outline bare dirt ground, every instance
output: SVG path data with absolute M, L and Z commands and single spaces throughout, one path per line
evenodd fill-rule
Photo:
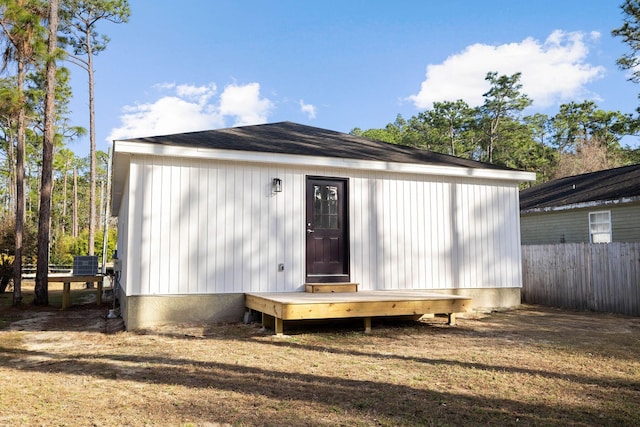
M 438 317 L 417 322 L 374 320 L 372 335 L 363 335 L 361 323 L 285 326 L 286 338 L 276 338 L 257 324 L 189 325 L 167 326 L 145 331 L 105 334 L 108 303 L 101 307 L 79 300 L 66 312 L 55 307 L 18 309 L 0 306 L 0 425 L 84 426 L 307 425 L 313 426 L 494 425 L 632 426 L 640 424 L 640 318 L 577 312 L 533 306 L 517 310 L 459 319 L 456 326 L 446 326 L 446 319 Z

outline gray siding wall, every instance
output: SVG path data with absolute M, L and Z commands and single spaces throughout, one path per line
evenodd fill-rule
M 613 242 L 640 242 L 640 203 L 635 204 L 632 204 L 621 206 L 611 210 L 612 220 Z
M 604 211 L 610 211 L 612 224 L 612 242 L 640 242 L 640 203 L 622 205 L 596 206 L 589 208 L 573 209 L 569 210 L 521 215 L 521 237 L 522 243 L 527 245 L 536 244 L 572 243 L 589 243 L 589 212 Z

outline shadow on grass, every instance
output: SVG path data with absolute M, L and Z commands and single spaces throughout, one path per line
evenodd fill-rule
M 532 425 L 631 425 L 638 420 L 614 405 L 603 413 L 582 406 L 560 407 L 554 405 L 529 403 L 508 399 L 481 397 L 476 395 L 414 388 L 409 386 L 388 383 L 310 374 L 303 374 L 225 363 L 196 361 L 187 359 L 143 356 L 82 354 L 60 360 L 60 355 L 45 352 L 16 350 L 0 347 L 0 353 L 5 360 L 27 360 L 31 358 L 48 358 L 47 363 L 11 363 L 19 369 L 57 374 L 86 375 L 102 379 L 135 381 L 142 383 L 222 390 L 240 393 L 247 396 L 258 395 L 281 401 L 297 401 L 318 403 L 347 412 L 354 412 L 377 417 L 401 424 L 430 424 L 435 420 L 444 420 L 453 425 L 484 424 L 503 425 L 507 424 Z M 600 384 L 619 401 L 632 402 L 638 398 L 638 389 L 629 388 L 638 385 Z M 464 368 L 484 369 L 483 365 L 463 364 Z M 455 365 L 459 363 L 447 361 L 444 365 Z M 524 370 L 523 373 L 541 374 Z M 427 362 L 437 364 L 443 361 Z
M 8 361 L 4 366 L 24 371 L 85 376 L 114 381 L 126 380 L 140 383 L 208 389 L 240 393 L 248 398 L 260 396 L 284 402 L 319 403 L 337 413 L 350 413 L 364 418 L 384 420 L 390 424 L 419 425 L 447 424 L 456 425 L 562 425 L 573 426 L 596 425 L 635 425 L 640 411 L 640 382 L 626 379 L 576 375 L 518 366 L 470 362 L 451 359 L 399 355 L 339 347 L 339 341 L 348 339 L 351 334 L 364 344 L 369 338 L 348 325 L 322 329 L 320 339 L 336 340 L 336 345 L 311 344 L 273 338 L 262 334 L 256 336 L 256 329 L 242 325 L 231 325 L 227 328 L 213 327 L 206 329 L 206 336 L 196 337 L 177 333 L 159 334 L 178 339 L 208 341 L 214 346 L 216 340 L 254 342 L 266 354 L 292 349 L 300 353 L 301 364 L 305 355 L 314 358 L 309 353 L 332 353 L 357 358 L 379 359 L 381 365 L 388 359 L 421 364 L 427 369 L 445 373 L 452 369 L 522 375 L 566 382 L 580 388 L 593 387 L 606 401 L 601 405 L 587 406 L 579 404 L 561 407 L 552 404 L 485 396 L 476 392 L 456 392 L 447 389 L 434 390 L 432 385 L 417 389 L 408 385 L 306 373 L 298 374 L 280 370 L 212 361 L 203 361 L 157 355 L 81 354 L 70 355 L 0 347 L 0 359 Z M 536 312 L 518 319 L 510 314 L 487 319 L 483 327 L 448 327 L 441 324 L 408 322 L 384 323 L 384 327 L 374 331 L 374 338 L 393 340 L 397 332 L 427 338 L 434 335 L 459 336 L 481 340 L 501 337 L 505 332 L 515 339 L 532 340 L 556 333 L 554 339 L 559 341 L 571 331 L 570 327 L 554 333 L 553 325 L 542 323 L 545 313 Z M 244 422 L 252 424 L 283 424 L 283 417 L 256 413 L 255 418 Z M 580 317 L 569 314 L 560 319 L 562 323 L 579 324 Z M 488 324 L 500 325 L 504 330 L 491 330 Z M 533 318 L 539 318 L 541 323 L 531 324 Z M 68 312 L 81 311 L 81 307 L 74 307 Z M 99 313 L 99 309 L 94 306 L 90 313 Z M 632 344 L 630 350 L 637 349 L 637 344 Z M 581 326 L 588 329 L 588 322 Z
M 494 364 L 461 361 L 454 358 L 434 358 L 415 356 L 403 354 L 381 353 L 350 349 L 344 349 L 338 345 L 317 345 L 276 338 L 269 339 L 263 336 L 239 337 L 212 337 L 208 336 L 203 339 L 212 339 L 245 341 L 252 340 L 257 343 L 283 349 L 292 349 L 324 354 L 328 353 L 348 356 L 378 359 L 383 363 L 387 360 L 409 361 L 426 365 L 441 367 L 460 367 L 466 369 L 487 371 L 499 374 L 507 373 L 541 377 L 553 380 L 571 381 L 572 383 L 614 388 L 620 387 L 627 388 L 640 392 L 640 381 L 626 381 L 619 378 L 606 378 L 591 376 L 585 376 L 547 371 L 542 369 L 535 369 Z M 393 321 L 382 319 L 381 323 L 384 327 L 384 333 L 390 335 L 389 340 L 395 339 L 394 330 L 400 331 L 404 333 L 408 330 L 413 331 L 422 338 L 428 338 L 436 334 L 448 336 L 462 336 L 479 340 L 486 340 L 486 338 L 503 338 L 499 332 L 481 331 L 466 328 L 450 327 L 444 324 L 420 323 L 405 320 Z M 363 343 L 367 342 L 367 335 L 351 330 L 348 322 L 339 322 L 332 325 L 330 332 L 326 332 L 326 327 L 320 336 L 325 338 L 329 336 L 334 338 L 337 343 L 351 335 Z M 627 355 L 630 360 L 637 361 L 637 351 L 630 350 Z M 314 329 L 304 328 L 304 333 L 313 333 Z M 526 332 L 520 331 L 522 338 L 527 338 Z M 563 337 L 557 337 L 557 341 L 563 341 Z M 580 355 L 581 349 L 573 352 Z M 452 349 L 452 354 L 456 353 L 458 349 Z
M 32 305 L 33 297 L 33 292 L 25 291 L 22 305 L 12 306 L 12 295 L 4 293 L 0 301 L 0 329 L 5 329 L 11 327 L 17 330 L 28 331 L 88 331 L 95 332 L 105 327 L 98 324 L 104 317 L 111 306 L 110 298 L 103 298 L 101 306 L 96 305 L 96 289 L 72 289 L 70 296 L 70 305 L 66 310 L 61 310 L 62 300 L 62 290 L 49 290 L 49 306 L 36 306 Z
M 444 339 L 458 337 L 480 341 L 485 345 L 488 340 L 496 340 L 508 344 L 530 344 L 580 354 L 588 354 L 617 359 L 622 363 L 626 361 L 637 361 L 637 355 L 640 348 L 640 318 L 636 317 L 605 313 L 585 312 L 538 306 L 526 306 L 528 308 L 495 313 L 480 319 L 464 319 L 459 326 L 447 326 L 444 318 L 417 322 L 410 320 L 392 320 L 388 318 L 376 318 L 373 327 L 373 336 L 393 342 L 400 336 L 405 337 L 415 335 L 417 339 L 427 339 L 437 337 Z M 325 338 L 328 347 L 318 346 L 326 351 L 333 348 L 331 344 L 331 336 L 353 334 L 354 338 L 366 340 L 366 335 L 362 334 L 361 320 L 352 320 L 344 322 L 330 322 L 319 325 L 292 322 L 290 328 L 285 330 L 293 339 L 289 341 L 274 341 L 273 345 L 299 345 L 295 340 L 296 335 L 312 334 Z M 452 348 L 452 354 L 459 350 Z M 204 333 L 209 338 L 208 331 Z
M 476 393 L 456 393 L 449 390 L 431 390 L 403 385 L 311 374 L 298 374 L 266 368 L 156 356 L 84 354 L 69 356 L 63 354 L 21 350 L 0 347 L 0 360 L 13 360 L 5 366 L 26 371 L 80 375 L 111 380 L 127 380 L 151 384 L 170 385 L 238 392 L 249 397 L 257 395 L 280 400 L 320 403 L 336 410 L 387 419 L 393 424 L 432 424 L 434 420 L 443 420 L 454 425 L 483 424 L 515 424 L 517 419 L 519 425 L 635 425 L 640 411 L 640 382 L 621 378 L 577 375 L 519 366 L 506 366 L 496 363 L 478 363 L 445 358 L 400 355 L 340 347 L 339 342 L 353 336 L 355 343 L 369 343 L 368 335 L 362 335 L 360 321 L 306 327 L 296 330 L 304 334 L 317 333 L 320 340 L 327 339 L 327 345 L 296 342 L 295 338 L 285 341 L 256 333 L 256 329 L 242 325 L 232 325 L 228 328 L 206 327 L 204 336 L 196 338 L 175 332 L 159 334 L 174 338 L 208 340 L 214 345 L 216 340 L 254 342 L 266 353 L 276 353 L 273 349 L 300 351 L 302 358 L 306 352 L 331 353 L 357 358 L 379 359 L 382 365 L 387 360 L 407 361 L 424 365 L 424 369 L 441 370 L 460 368 L 471 371 L 485 371 L 497 374 L 517 374 L 562 381 L 582 387 L 593 386 L 603 395 L 610 396 L 602 413 L 596 413 L 592 407 L 581 406 L 563 407 L 510 399 L 488 398 Z M 597 328 L 599 319 L 604 318 L 636 327 L 640 320 L 615 316 L 537 308 L 530 312 L 500 313 L 478 321 L 466 320 L 466 326 L 449 327 L 438 321 L 423 323 L 411 321 L 388 322 L 382 321 L 374 325 L 374 338 L 393 341 L 400 334 L 418 339 L 433 337 L 461 337 L 482 340 L 493 338 L 531 343 L 560 343 L 572 353 L 588 350 L 576 336 L 578 332 L 590 336 L 609 333 Z M 104 314 L 106 308 L 87 303 L 62 311 L 55 307 L 37 308 L 51 313 L 55 321 L 33 330 L 54 330 L 58 331 L 87 330 L 84 325 Z M 626 350 L 628 358 L 636 361 L 639 339 L 636 329 Z M 74 293 L 81 299 L 83 292 L 95 294 L 94 290 L 78 290 Z M 47 363 L 30 363 L 29 359 L 46 358 Z M 622 402 L 626 403 L 627 411 L 619 409 Z M 262 424 L 264 419 L 257 417 L 255 423 Z M 275 417 L 271 423 L 282 424 Z

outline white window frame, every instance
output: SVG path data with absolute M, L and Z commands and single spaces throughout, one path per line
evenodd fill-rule
M 589 237 L 590 243 L 612 243 L 611 212 L 612 211 L 596 211 L 588 213 L 589 217 Z M 602 225 L 607 224 L 607 231 L 593 231 L 595 225 Z M 595 216 L 601 214 L 607 214 L 607 221 L 595 221 Z M 598 238 L 594 239 L 595 236 L 598 236 Z

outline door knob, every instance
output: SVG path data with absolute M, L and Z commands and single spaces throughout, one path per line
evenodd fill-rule
M 305 231 L 309 234 L 316 232 L 314 231 L 316 230 L 308 229 Z

